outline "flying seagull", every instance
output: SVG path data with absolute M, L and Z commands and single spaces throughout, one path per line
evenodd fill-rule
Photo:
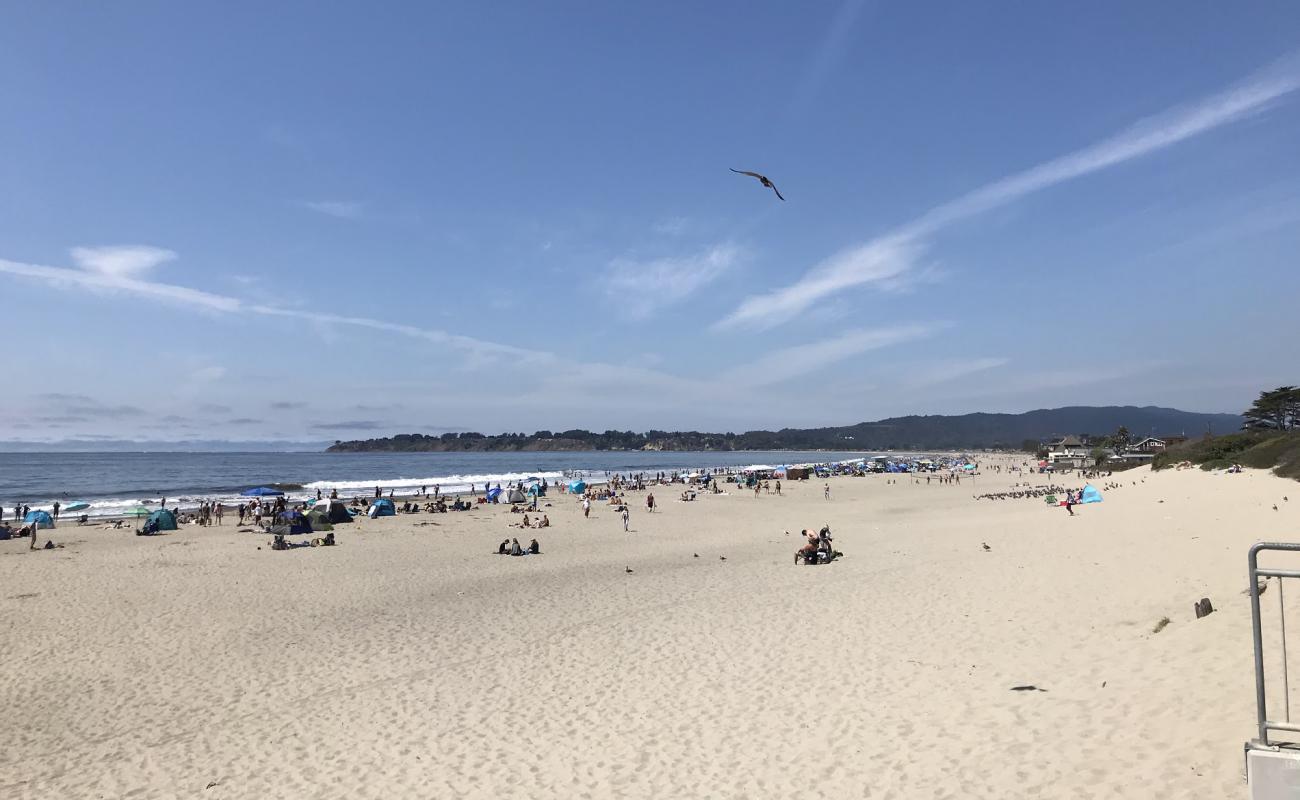
M 749 171 L 736 170 L 732 167 L 731 171 L 736 173 L 753 177 L 759 180 L 762 185 L 767 188 L 771 188 L 779 199 L 784 201 L 784 198 L 771 180 L 765 176 L 755 172 Z

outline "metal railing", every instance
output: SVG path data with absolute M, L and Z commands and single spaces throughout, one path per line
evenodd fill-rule
M 1265 746 L 1270 746 L 1269 731 L 1282 731 L 1300 734 L 1300 725 L 1291 723 L 1288 667 L 1287 662 L 1285 614 L 1283 586 L 1284 578 L 1300 578 L 1300 570 L 1292 569 L 1261 568 L 1258 563 L 1259 553 L 1266 551 L 1300 552 L 1300 543 L 1258 542 L 1250 548 L 1248 557 L 1254 651 L 1258 732 L 1257 742 Z M 1261 607 L 1259 581 L 1263 577 L 1275 577 L 1279 608 L 1283 720 L 1272 720 L 1268 718 L 1262 633 Z

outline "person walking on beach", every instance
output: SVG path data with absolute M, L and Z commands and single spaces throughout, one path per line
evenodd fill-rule
M 781 495 L 781 483 L 778 479 L 775 482 L 775 494 L 779 496 Z
M 648 493 L 646 499 L 646 504 L 648 513 L 654 513 L 655 501 L 653 493 Z
M 629 532 L 629 522 L 630 518 L 629 511 L 626 505 L 624 505 L 622 513 L 622 521 L 625 532 Z
M 53 504 L 52 509 L 52 516 L 56 523 L 59 518 L 60 509 L 61 507 L 60 502 L 56 500 Z
M 223 515 L 223 505 L 218 501 L 215 505 L 215 515 L 218 525 L 222 525 Z
M 590 501 L 588 497 L 584 497 L 582 503 L 584 518 L 589 518 L 590 508 Z
M 831 496 L 829 483 L 826 483 L 824 487 L 824 499 L 829 500 Z

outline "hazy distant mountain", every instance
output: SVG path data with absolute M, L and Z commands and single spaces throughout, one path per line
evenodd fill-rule
M 1052 409 L 1042 409 L 1017 414 L 975 413 L 957 416 L 908 416 L 863 423 L 843 428 L 821 429 L 834 432 L 844 440 L 851 437 L 856 449 L 875 447 L 905 448 L 1016 447 L 1024 441 L 1068 434 L 1110 434 L 1123 425 L 1136 437 L 1179 434 L 1197 436 L 1209 431 L 1219 434 L 1240 430 L 1244 419 L 1236 414 L 1202 413 L 1157 407 L 1113 406 L 1098 407 L 1077 406 Z
M 584 430 L 486 435 L 479 433 L 447 433 L 440 435 L 404 434 L 386 438 L 339 442 L 329 448 L 329 452 L 446 452 L 555 451 L 656 449 L 667 450 L 789 450 L 812 449 L 870 450 L 897 449 L 950 449 L 998 447 L 1018 448 L 1023 442 L 1068 434 L 1110 434 L 1123 425 L 1135 436 L 1184 434 L 1192 437 L 1210 431 L 1220 434 L 1240 429 L 1243 421 L 1239 415 L 1197 413 L 1157 407 L 1112 406 L 1045 409 L 1016 414 L 976 413 L 957 416 L 905 416 L 841 427 L 731 433 L 704 433 L 693 431 L 608 431 L 597 433 Z

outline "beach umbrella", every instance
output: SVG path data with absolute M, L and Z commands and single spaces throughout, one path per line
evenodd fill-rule
M 90 504 L 84 501 L 75 501 L 63 507 L 64 511 L 72 512 L 84 510 L 90 507 Z
M 256 487 L 242 492 L 240 496 L 255 497 L 282 496 L 284 493 L 278 490 L 267 487 Z
M 142 505 L 137 505 L 122 512 L 122 516 L 127 516 L 142 517 L 147 516 L 152 513 L 150 509 Z

